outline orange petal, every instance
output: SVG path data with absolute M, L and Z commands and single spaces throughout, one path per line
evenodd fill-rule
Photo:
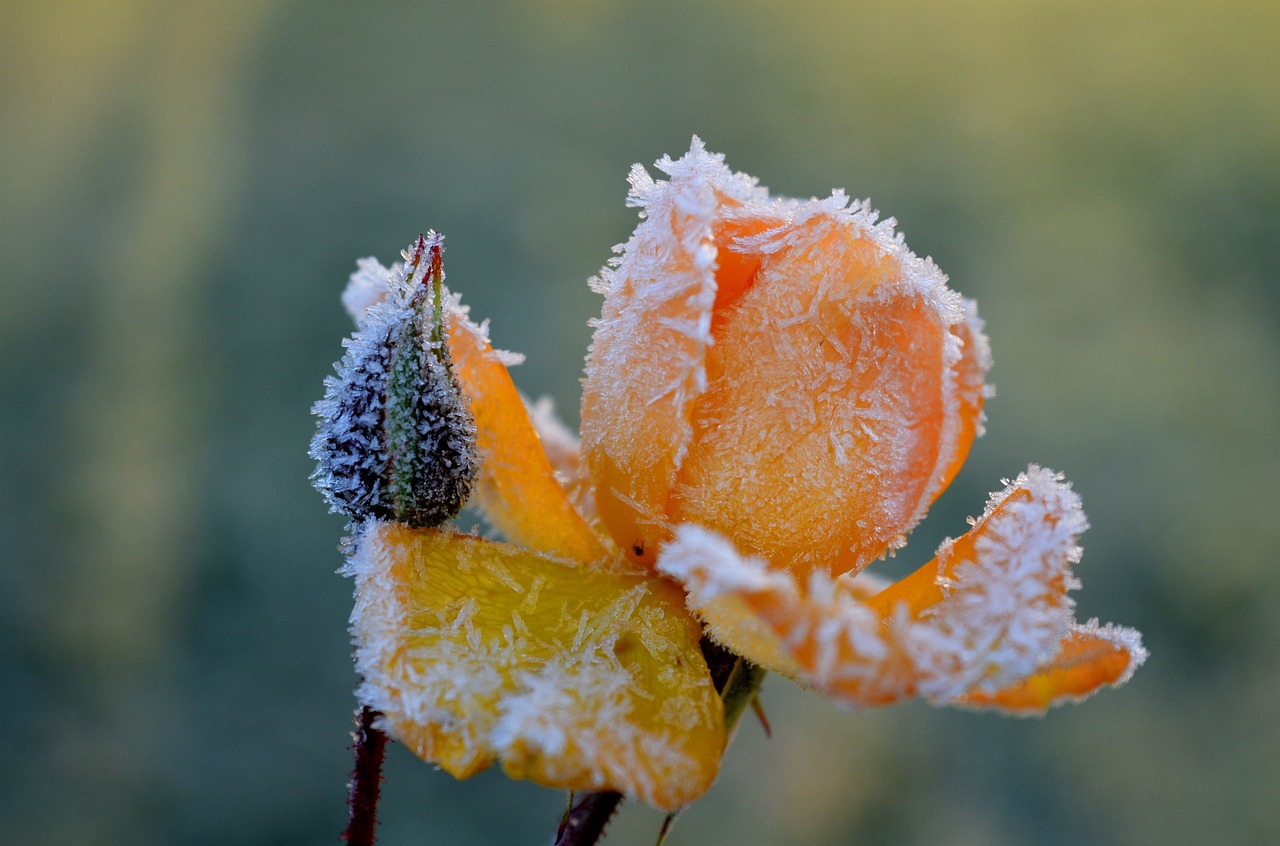
M 864 603 L 866 607 L 897 630 L 895 635 L 919 677 L 918 692 L 934 701 L 952 700 L 977 687 L 991 691 L 1021 680 L 1054 655 L 1073 622 L 1074 603 L 1066 592 L 1080 586 L 1070 569 L 1080 558 L 1079 536 L 1088 526 L 1078 497 L 1060 475 L 1033 465 L 999 493 L 993 494 L 982 517 L 958 540 L 944 542 L 933 561 Z
M 949 454 L 944 454 L 941 461 L 942 469 L 930 499 L 936 499 L 949 485 L 964 464 L 974 440 L 983 434 L 985 420 L 983 408 L 986 399 L 994 395 L 994 388 L 985 382 L 986 375 L 991 366 L 991 354 L 988 340 L 983 332 L 983 322 L 978 314 L 976 301 L 966 298 L 963 302 L 963 319 L 951 326 L 951 332 L 959 342 L 961 353 L 952 369 L 958 400 L 956 411 L 958 426 L 955 442 Z
M 913 693 L 910 669 L 893 646 L 881 621 L 858 602 L 848 581 L 833 581 L 819 571 L 811 574 L 806 590 L 792 573 L 770 568 L 763 559 L 740 555 L 724 537 L 697 525 L 676 526 L 674 539 L 664 546 L 657 561 L 657 569 L 683 582 L 689 607 L 700 615 L 711 638 L 765 668 L 810 685 L 831 697 L 856 705 L 885 704 Z
M 902 541 L 930 504 L 942 455 L 951 456 L 958 423 L 956 390 L 948 368 L 961 355 L 950 326 L 961 318 L 960 300 L 933 264 L 915 257 L 864 204 L 849 210 L 840 194 L 827 199 L 789 206 L 789 222 L 755 238 L 740 239 L 739 249 L 755 252 L 761 262 L 753 284 L 729 309 L 705 358 L 709 385 L 693 406 L 693 434 L 669 508 L 674 523 L 697 523 L 731 538 L 738 548 L 802 575 L 816 568 L 833 574 L 860 568 Z
M 762 559 L 742 556 L 722 537 L 699 526 L 680 526 L 658 560 L 658 569 L 684 582 L 690 606 L 703 618 L 712 637 L 760 664 L 798 678 L 838 700 L 851 705 L 879 705 L 917 694 L 935 702 L 969 701 L 1015 685 L 1053 663 L 1072 625 L 1073 604 L 1066 592 L 1078 585 L 1069 568 L 1079 557 L 1078 535 L 1087 526 L 1076 496 L 1056 474 L 1033 467 L 991 500 L 986 513 L 962 539 L 944 544 L 937 559 L 869 600 L 861 601 L 855 583 L 814 572 L 804 585 L 793 574 L 770 568 Z
M 455 373 L 470 400 L 477 430 L 477 446 L 481 459 L 475 498 L 488 520 L 510 541 L 532 550 L 585 563 L 608 558 L 609 551 L 575 508 L 556 477 L 522 400 L 498 352 L 491 347 L 484 329 L 471 322 L 459 308 L 450 314 L 449 345 Z
M 855 599 L 864 600 L 880 593 L 893 583 L 889 580 L 866 569 L 856 574 L 846 574 L 834 579 L 837 589 L 846 592 Z
M 658 578 L 586 570 L 509 545 L 438 530 L 414 530 L 398 524 L 373 523 L 357 538 L 346 571 L 357 579 L 352 625 L 363 702 L 382 712 L 389 733 L 421 757 L 463 779 L 499 760 L 507 774 L 570 790 L 617 790 L 667 811 L 697 799 L 713 782 L 725 743 L 723 708 L 699 649 L 700 626 L 685 610 L 679 589 Z
M 670 182 L 655 182 L 639 164 L 632 170 L 630 204 L 642 207 L 643 219 L 620 256 L 591 285 L 606 297 L 588 357 L 582 400 L 583 451 L 595 486 L 598 514 L 619 545 L 637 560 L 651 563 L 660 541 L 669 533 L 666 507 L 670 489 L 691 437 L 690 403 L 706 389 L 705 361 L 718 299 L 729 302 L 749 286 L 754 265 L 726 249 L 733 238 L 771 225 L 773 219 L 734 218 L 745 204 L 762 202 L 766 196 L 747 178 L 730 173 L 720 156 L 708 154 L 696 138 L 688 154 L 676 162 L 664 158 L 656 165 L 671 176 Z
M 597 524 L 599 519 L 596 511 L 594 495 L 588 470 L 582 456 L 579 438 L 556 415 L 551 398 L 544 396 L 533 402 L 525 401 L 531 422 L 541 442 L 556 478 L 580 514 L 599 531 L 604 532 Z
M 1128 681 L 1148 655 L 1137 631 L 1112 625 L 1100 626 L 1093 620 L 1083 626 L 1075 625 L 1063 641 L 1059 653 L 1030 676 L 1019 683 L 993 692 L 973 691 L 957 700 L 958 704 L 976 708 L 993 708 L 1019 715 L 1038 715 L 1055 705 L 1083 700 L 1105 686 L 1118 686 Z
M 919 618 L 950 595 L 962 567 L 984 561 L 1002 561 L 1001 567 L 1029 577 L 1037 572 L 1057 574 L 1051 580 L 1040 579 L 1046 592 L 1042 597 L 1056 605 L 1065 601 L 1065 591 L 1076 586 L 1068 568 L 1079 560 L 1081 551 L 1075 542 L 1088 526 L 1079 498 L 1060 475 L 1034 465 L 990 498 L 983 516 L 972 521 L 972 529 L 959 539 L 944 541 L 934 559 L 865 602 L 879 616 L 886 618 L 900 607 L 913 618 Z M 1025 551 L 1029 557 L 1019 566 L 1011 557 Z
M 687 590 L 687 605 L 704 622 L 707 634 L 720 645 L 766 669 L 797 680 L 805 674 L 761 608 L 771 603 L 792 606 L 799 602 L 799 590 L 790 574 L 773 572 L 760 560 L 741 557 L 729 541 L 719 534 L 696 525 L 685 524 L 675 527 L 674 538 L 662 547 L 656 562 L 657 570 L 680 581 Z

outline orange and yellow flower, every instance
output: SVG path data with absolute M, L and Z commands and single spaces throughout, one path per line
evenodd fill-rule
M 726 742 L 725 712 L 699 645 L 704 632 L 722 647 L 853 707 L 880 705 L 919 695 L 932 702 L 1031 714 L 1127 680 L 1146 655 L 1136 631 L 1073 621 L 1077 538 L 1087 525 L 1077 497 L 1059 475 L 1033 466 L 995 495 L 965 536 L 944 543 L 933 561 L 892 585 L 861 571 L 900 545 L 957 472 L 982 425 L 989 354 L 975 305 L 951 291 L 938 268 L 910 252 L 889 221 L 841 194 L 805 201 L 775 198 L 695 142 L 685 157 L 656 163 L 668 178 L 657 182 L 639 165 L 632 172 L 629 202 L 641 209 L 641 224 L 592 286 L 606 298 L 587 362 L 580 443 L 540 406 L 526 406 L 486 333 L 453 301 L 447 341 L 454 375 L 471 405 L 479 467 L 474 500 L 507 542 L 373 518 L 356 528 L 346 571 L 357 579 L 352 623 L 362 702 L 382 712 L 387 730 L 423 758 L 462 778 L 498 761 L 513 776 L 573 790 L 617 790 L 664 810 L 687 805 L 712 785 Z M 346 297 L 358 321 L 378 293 L 379 265 L 365 263 Z

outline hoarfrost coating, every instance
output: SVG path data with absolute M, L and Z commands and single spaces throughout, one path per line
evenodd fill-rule
M 439 288 L 430 332 L 407 344 L 450 354 L 452 387 L 469 399 L 477 461 L 473 502 L 507 543 L 441 528 L 414 528 L 399 516 L 359 521 L 347 554 L 357 598 L 351 621 L 362 702 L 382 711 L 384 728 L 424 759 L 461 778 L 497 762 L 511 775 L 570 790 L 616 790 L 667 811 L 694 801 L 714 782 L 732 725 L 746 700 L 718 694 L 702 647 L 704 634 L 747 666 L 745 696 L 754 696 L 763 666 L 858 709 L 920 697 L 934 703 L 1031 715 L 1127 681 L 1148 654 L 1133 629 L 1074 621 L 1080 535 L 1087 525 L 1079 499 L 1062 476 L 1034 465 L 995 494 L 964 536 L 943 543 L 932 561 L 892 583 L 865 569 L 898 547 L 957 473 L 983 427 L 991 356 L 976 305 L 953 291 L 932 261 L 914 256 L 889 220 L 838 191 L 821 200 L 774 198 L 752 178 L 732 172 L 696 139 L 685 156 L 656 163 L 666 180 L 634 167 L 628 202 L 641 210 L 639 226 L 590 286 L 606 297 L 586 362 L 580 440 L 557 420 L 548 402 L 525 403 L 510 376 L 515 357 L 492 348 L 486 328 Z M 423 448 L 431 432 L 410 427 L 389 440 L 386 407 L 343 399 L 386 381 L 388 397 L 435 390 L 430 360 L 395 383 L 402 329 L 385 329 L 400 284 L 418 265 L 391 268 L 362 259 L 343 299 L 362 328 L 319 410 L 345 433 L 384 420 L 371 445 L 396 465 L 395 445 Z M 387 490 L 399 476 L 343 455 L 326 470 L 333 489 Z

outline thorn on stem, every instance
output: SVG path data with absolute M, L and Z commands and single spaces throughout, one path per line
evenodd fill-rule
M 660 829 L 655 846 L 663 846 L 667 837 L 675 822 L 683 813 L 686 808 L 681 808 L 677 810 L 667 814 Z
M 764 732 L 767 737 L 771 738 L 772 733 L 770 724 L 758 694 L 752 699 L 750 704 L 754 714 L 760 723 Z

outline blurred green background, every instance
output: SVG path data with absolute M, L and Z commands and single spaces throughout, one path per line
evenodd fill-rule
M 342 830 L 353 684 L 346 630 L 351 584 L 335 574 L 342 525 L 308 485 L 311 406 L 350 326 L 337 298 L 359 255 L 390 261 L 422 229 L 448 234 L 448 275 L 503 347 L 529 354 L 515 376 L 527 394 L 550 394 L 572 423 L 595 298 L 585 284 L 636 221 L 623 202 L 628 165 L 685 151 L 692 133 L 779 193 L 809 197 L 840 185 L 898 218 L 912 248 L 937 260 L 960 291 L 979 298 L 996 354 L 988 435 L 893 571 L 924 562 L 941 536 L 959 534 L 999 479 L 1036 461 L 1068 472 L 1090 513 L 1079 613 L 1140 627 L 1154 656 L 1128 687 L 1029 721 L 909 705 L 849 715 L 777 678 L 765 685 L 774 738 L 745 724 L 715 789 L 679 823 L 671 844 L 1251 844 L 1280 842 L 1280 632 L 1275 555 L 1280 546 L 1280 294 L 1280 5 L 1272 2 L 1091 0 L 859 3 L 844 0 L 399 2 L 20 0 L 6 4 L 0 29 L 0 251 L 4 261 L 0 383 L 0 817 L 6 840 L 28 844 L 328 844 Z M 563 797 L 491 772 L 460 784 L 394 747 L 389 757 L 382 844 L 547 842 Z M 628 805 L 608 843 L 652 844 L 660 816 Z

